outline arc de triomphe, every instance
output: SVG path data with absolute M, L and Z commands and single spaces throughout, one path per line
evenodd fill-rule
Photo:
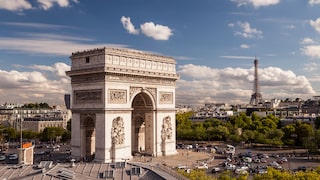
M 154 157 L 172 155 L 177 153 L 176 148 L 175 89 L 175 83 L 178 78 L 175 67 L 176 63 L 173 58 L 147 53 L 135 50 L 127 49 L 109 48 L 105 47 L 96 49 L 73 53 L 71 57 L 72 64 L 70 71 L 66 72 L 71 78 L 72 92 L 72 133 L 71 137 L 72 155 L 78 158 L 93 159 L 102 162 L 113 162 L 131 158 L 137 152 L 148 154 Z

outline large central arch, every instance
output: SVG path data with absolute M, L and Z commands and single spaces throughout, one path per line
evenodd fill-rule
M 71 77 L 72 93 L 72 134 L 71 138 L 72 154 L 75 158 L 87 158 L 94 157 L 94 160 L 103 162 L 122 161 L 129 159 L 137 152 L 148 154 L 152 156 L 164 156 L 176 154 L 175 133 L 175 82 L 178 78 L 175 69 L 175 60 L 172 58 L 143 52 L 134 50 L 110 48 L 102 48 L 73 53 L 71 57 L 72 62 L 71 70 L 66 73 Z
M 131 132 L 132 136 L 132 149 L 133 155 L 137 152 L 141 153 L 146 154 L 152 155 L 153 153 L 154 148 L 153 144 L 153 135 L 154 131 L 152 127 L 154 123 L 153 118 L 154 109 L 153 107 L 154 105 L 153 101 L 149 95 L 143 92 L 142 92 L 138 94 L 133 98 L 132 105 L 133 110 L 132 113 L 132 128 Z

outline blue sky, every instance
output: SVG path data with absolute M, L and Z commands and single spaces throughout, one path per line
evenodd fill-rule
M 0 0 L 0 83 L 0 103 L 11 102 L 23 103 L 28 102 L 47 102 L 51 104 L 63 105 L 63 94 L 70 92 L 70 79 L 63 73 L 70 68 L 70 56 L 72 52 L 107 46 L 135 49 L 172 57 L 176 59 L 177 63 L 176 69 L 181 78 L 177 81 L 176 96 L 176 104 L 200 105 L 207 102 L 249 103 L 253 88 L 253 61 L 256 56 L 259 60 L 259 70 L 260 88 L 264 99 L 269 100 L 273 98 L 298 98 L 308 99 L 320 94 L 320 64 L 320 0 L 188 0 L 184 1 L 152 0 L 97 0 L 93 1 L 85 0 Z

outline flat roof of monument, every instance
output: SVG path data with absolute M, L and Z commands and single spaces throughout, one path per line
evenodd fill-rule
M 73 52 L 71 57 L 86 56 L 97 54 L 100 54 L 105 53 L 103 54 L 118 55 L 131 57 L 135 57 L 143 59 L 149 59 L 146 57 L 153 57 L 152 60 L 159 60 L 171 63 L 176 63 L 175 59 L 169 56 L 159 55 L 161 54 L 152 53 L 147 51 L 143 51 L 134 49 L 127 48 L 111 47 L 101 47 L 103 48 L 99 48 L 89 49 L 81 51 Z

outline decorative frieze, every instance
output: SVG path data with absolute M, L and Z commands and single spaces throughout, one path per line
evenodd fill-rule
M 115 145 L 123 144 L 125 139 L 125 133 L 124 126 L 124 122 L 122 117 L 118 116 L 117 118 L 113 119 L 111 133 L 112 144 Z
M 132 99 L 134 94 L 135 94 L 142 91 L 142 87 L 130 87 L 130 99 Z
M 126 104 L 127 102 L 127 91 L 122 89 L 109 89 L 108 92 L 108 103 L 111 104 Z
M 173 86 L 175 85 L 176 77 L 175 79 L 171 79 L 158 77 L 153 77 L 136 75 L 132 75 L 126 74 L 127 75 L 113 73 L 107 75 L 107 81 L 116 82 L 121 82 L 134 83 L 147 84 L 164 85 Z
M 75 90 L 73 94 L 74 94 L 74 102 L 75 104 L 90 103 L 102 103 L 102 89 L 92 89 L 90 90 Z
M 153 98 L 156 99 L 156 88 L 152 88 L 146 87 L 145 89 L 149 92 L 150 92 L 151 95 L 152 93 Z
M 75 84 L 76 83 L 85 83 L 100 82 L 104 82 L 105 80 L 105 74 L 103 73 L 98 73 L 94 74 L 87 74 L 79 76 L 73 76 L 71 79 L 71 83 Z
M 172 104 L 173 102 L 173 92 L 159 92 L 160 96 L 159 99 L 160 97 L 159 101 L 160 99 L 160 104 Z

